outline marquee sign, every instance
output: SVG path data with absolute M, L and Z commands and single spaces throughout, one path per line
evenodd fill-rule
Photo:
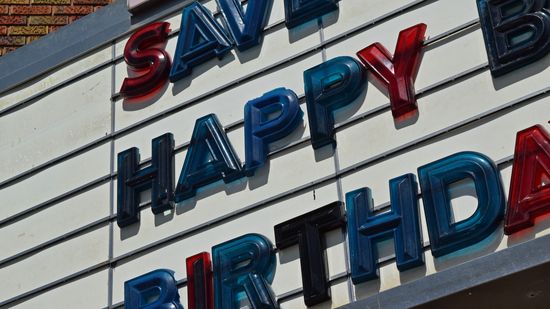
M 398 270 L 402 271 L 423 265 L 418 198 L 421 192 L 432 256 L 442 256 L 478 243 L 494 231 L 504 218 L 504 233 L 509 235 L 533 225 L 536 217 L 550 212 L 550 135 L 541 126 L 534 126 L 517 133 L 512 176 L 507 205 L 500 174 L 493 161 L 483 154 L 472 152 L 460 152 L 418 168 L 418 182 L 412 173 L 389 180 L 391 211 L 380 214 L 372 212 L 372 197 L 369 188 L 362 188 L 346 193 L 344 215 L 343 202 L 335 202 L 275 226 L 276 249 L 281 250 L 298 243 L 305 305 L 313 306 L 330 298 L 323 256 L 323 234 L 333 229 L 346 227 L 348 231 L 352 282 L 358 284 L 377 277 L 376 242 L 393 236 Z M 139 168 L 139 149 L 131 148 L 118 154 L 118 179 L 117 224 L 123 228 L 139 221 L 139 193 L 151 189 L 152 212 L 158 214 L 173 208 L 173 204 L 193 197 L 198 189 L 222 180 L 227 183 L 252 175 L 266 163 L 268 145 L 289 135 L 297 128 L 303 116 L 296 93 L 290 89 L 277 88 L 247 102 L 244 107 L 245 164 L 241 163 L 215 114 L 210 114 L 196 120 L 190 144 L 178 180 L 174 183 L 174 141 L 170 132 L 152 140 L 152 161 L 149 167 Z M 270 1 L 250 0 L 245 13 L 238 0 L 217 0 L 225 20 L 228 32 L 214 20 L 212 13 L 197 2 L 183 9 L 181 29 L 173 62 L 161 45 L 167 41 L 169 23 L 153 23 L 135 32 L 127 43 L 124 54 L 127 64 L 142 73 L 138 77 L 126 78 L 119 92 L 127 99 L 135 99 L 152 94 L 169 81 L 174 82 L 187 77 L 195 66 L 215 58 L 222 58 L 234 47 L 242 51 L 261 44 L 261 33 L 267 21 Z M 334 136 L 334 113 L 355 100 L 365 90 L 367 70 L 388 89 L 393 117 L 399 121 L 417 112 L 414 84 L 422 59 L 423 40 L 429 25 L 419 24 L 401 31 L 393 54 L 378 42 L 357 52 L 358 60 L 351 57 L 337 57 L 304 71 L 305 96 L 312 147 L 316 149 L 327 146 L 336 147 Z M 278 305 L 270 286 L 274 276 L 275 254 L 272 243 L 262 235 L 248 234 L 212 247 L 212 258 L 205 251 L 187 259 L 188 308 L 234 308 L 245 298 L 253 308 L 277 308 Z M 541 58 L 550 51 L 550 2 L 543 0 L 477 0 L 479 12 L 492 75 L 497 77 Z M 125 282 L 125 305 L 131 308 L 151 308 L 161 306 L 182 308 L 172 271 L 157 270 Z M 286 26 L 295 27 L 338 8 L 335 0 L 285 0 Z M 450 185 L 465 179 L 474 182 L 478 203 L 474 215 L 453 224 L 448 189 Z

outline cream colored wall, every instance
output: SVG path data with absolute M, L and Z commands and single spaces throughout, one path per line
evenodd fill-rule
M 0 106 L 8 107 L 44 89 L 53 89 L 50 93 L 0 119 L 0 183 L 27 172 L 30 176 L 0 188 L 0 221 L 16 215 L 18 219 L 0 225 L 0 262 L 28 250 L 33 253 L 0 265 L 0 303 L 38 289 L 44 291 L 17 303 L 17 307 L 80 308 L 106 307 L 109 303 L 118 304 L 123 301 L 123 285 L 125 281 L 158 268 L 173 269 L 177 280 L 185 278 L 185 258 L 222 242 L 247 233 L 262 233 L 274 242 L 273 225 L 342 198 L 343 193 L 365 186 L 372 187 L 376 206 L 389 202 L 388 180 L 406 173 L 416 173 L 417 167 L 457 152 L 469 150 L 484 153 L 497 162 L 508 162 L 513 153 L 516 131 L 541 123 L 547 129 L 549 98 L 533 100 L 513 108 L 506 108 L 517 100 L 548 87 L 550 56 L 498 79 L 491 78 L 474 1 L 440 0 L 417 6 L 413 0 L 342 0 L 338 13 L 324 17 L 321 30 L 315 22 L 290 32 L 284 27 L 282 1 L 276 0 L 263 44 L 245 53 L 233 52 L 222 61 L 212 60 L 194 69 L 193 76 L 170 85 L 155 103 L 137 110 L 120 99 L 110 100 L 127 75 L 126 64 L 119 58 L 127 38 L 9 93 L 0 94 Z M 390 113 L 388 97 L 369 81 L 368 90 L 348 111 L 337 115 L 337 156 L 316 155 L 308 142 L 292 147 L 270 158 L 269 167 L 261 169 L 256 176 L 198 193 L 196 198 L 179 204 L 168 218 L 153 215 L 148 207 L 142 210 L 140 224 L 120 230 L 116 224 L 116 154 L 131 147 L 139 147 L 142 159 L 151 157 L 151 139 L 167 132 L 173 133 L 178 147 L 188 142 L 196 119 L 211 112 L 217 114 L 240 158 L 244 161 L 244 134 L 241 122 L 245 102 L 277 87 L 288 87 L 303 96 L 303 71 L 333 57 L 353 54 L 371 43 L 380 42 L 393 51 L 399 31 L 420 22 L 426 23 L 428 39 L 444 35 L 442 40 L 427 45 L 417 81 L 419 116 L 415 123 L 397 128 Z M 354 287 L 346 274 L 345 236 L 338 230 L 327 234 L 327 263 L 332 282 L 332 300 L 318 308 L 336 307 L 453 266 L 474 258 L 547 233 L 547 223 L 543 222 L 520 238 L 508 239 L 499 227 L 488 240 L 434 261 L 427 246 L 425 253 L 426 266 L 399 273 L 392 258 L 393 248 L 391 240 L 381 244 L 381 278 Z M 273 289 L 278 296 L 301 290 L 298 251 L 294 247 L 279 252 Z M 475 206 L 475 200 L 464 197 L 453 201 L 456 219 L 466 218 Z M 303 127 L 285 141 L 289 143 L 309 137 L 306 108 Z M 304 308 L 302 296 L 282 301 L 281 308 Z M 506 192 L 510 181 L 511 165 L 502 163 L 501 168 Z M 183 146 L 176 156 L 176 173 L 178 177 L 186 152 Z M 169 20 L 174 31 L 178 29 L 181 18 L 177 11 Z M 215 220 L 220 223 L 191 234 L 183 234 Z M 177 35 L 167 43 L 167 52 L 174 54 Z M 244 213 L 233 220 L 223 220 L 224 216 L 237 211 Z M 172 241 L 152 249 L 146 246 L 168 238 Z M 49 289 L 48 284 L 71 278 L 68 283 Z M 355 164 L 363 164 L 361 169 L 340 173 Z M 97 65 L 97 70 L 82 77 L 74 78 Z M 423 215 L 424 245 L 429 244 Z M 203 1 L 208 8 L 215 10 L 215 1 Z M 473 21 L 475 26 L 456 32 L 462 26 Z M 186 307 L 186 290 L 182 287 L 180 294 Z M 413 143 L 418 145 L 405 152 L 400 149 Z M 306 186 L 332 176 L 332 181 Z M 496 115 L 474 122 L 480 116 L 493 114 L 500 110 Z M 70 240 L 59 239 L 69 232 Z M 144 205 L 151 198 L 144 194 Z M 432 134 L 447 131 L 436 138 Z M 283 193 L 285 197 L 270 201 Z M 245 211 L 260 206 L 256 211 Z

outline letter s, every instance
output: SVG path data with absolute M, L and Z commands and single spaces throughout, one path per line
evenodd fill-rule
M 132 70 L 142 74 L 136 77 L 125 78 L 119 93 L 126 98 L 135 98 L 145 96 L 157 90 L 163 86 L 168 79 L 171 65 L 169 56 L 165 50 L 154 45 L 166 43 L 170 28 L 170 24 L 166 22 L 155 22 L 140 29 L 131 36 L 126 45 L 124 51 L 124 57 L 125 61 Z

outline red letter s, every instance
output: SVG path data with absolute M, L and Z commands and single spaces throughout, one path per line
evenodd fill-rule
M 125 78 L 120 91 L 121 95 L 126 98 L 135 98 L 147 95 L 162 87 L 168 79 L 170 68 L 170 58 L 166 51 L 154 45 L 165 43 L 170 30 L 170 24 L 166 22 L 156 22 L 141 28 L 132 35 L 125 46 L 124 55 L 125 61 L 129 67 L 139 73 L 144 73 L 137 77 L 131 77 Z

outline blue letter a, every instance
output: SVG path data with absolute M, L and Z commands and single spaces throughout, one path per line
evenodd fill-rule
M 172 68 L 170 74 L 170 81 L 175 82 L 191 73 L 191 68 L 215 57 L 221 58 L 231 50 L 232 46 L 230 41 L 220 25 L 216 23 L 211 13 L 203 6 L 196 1 L 183 10 L 182 16 L 182 21 Z
M 239 158 L 237 156 L 217 118 L 213 113 L 197 120 L 194 129 L 193 134 L 175 192 L 175 201 L 180 202 L 195 195 L 197 189 L 201 187 L 223 179 L 226 184 L 244 176 Z

